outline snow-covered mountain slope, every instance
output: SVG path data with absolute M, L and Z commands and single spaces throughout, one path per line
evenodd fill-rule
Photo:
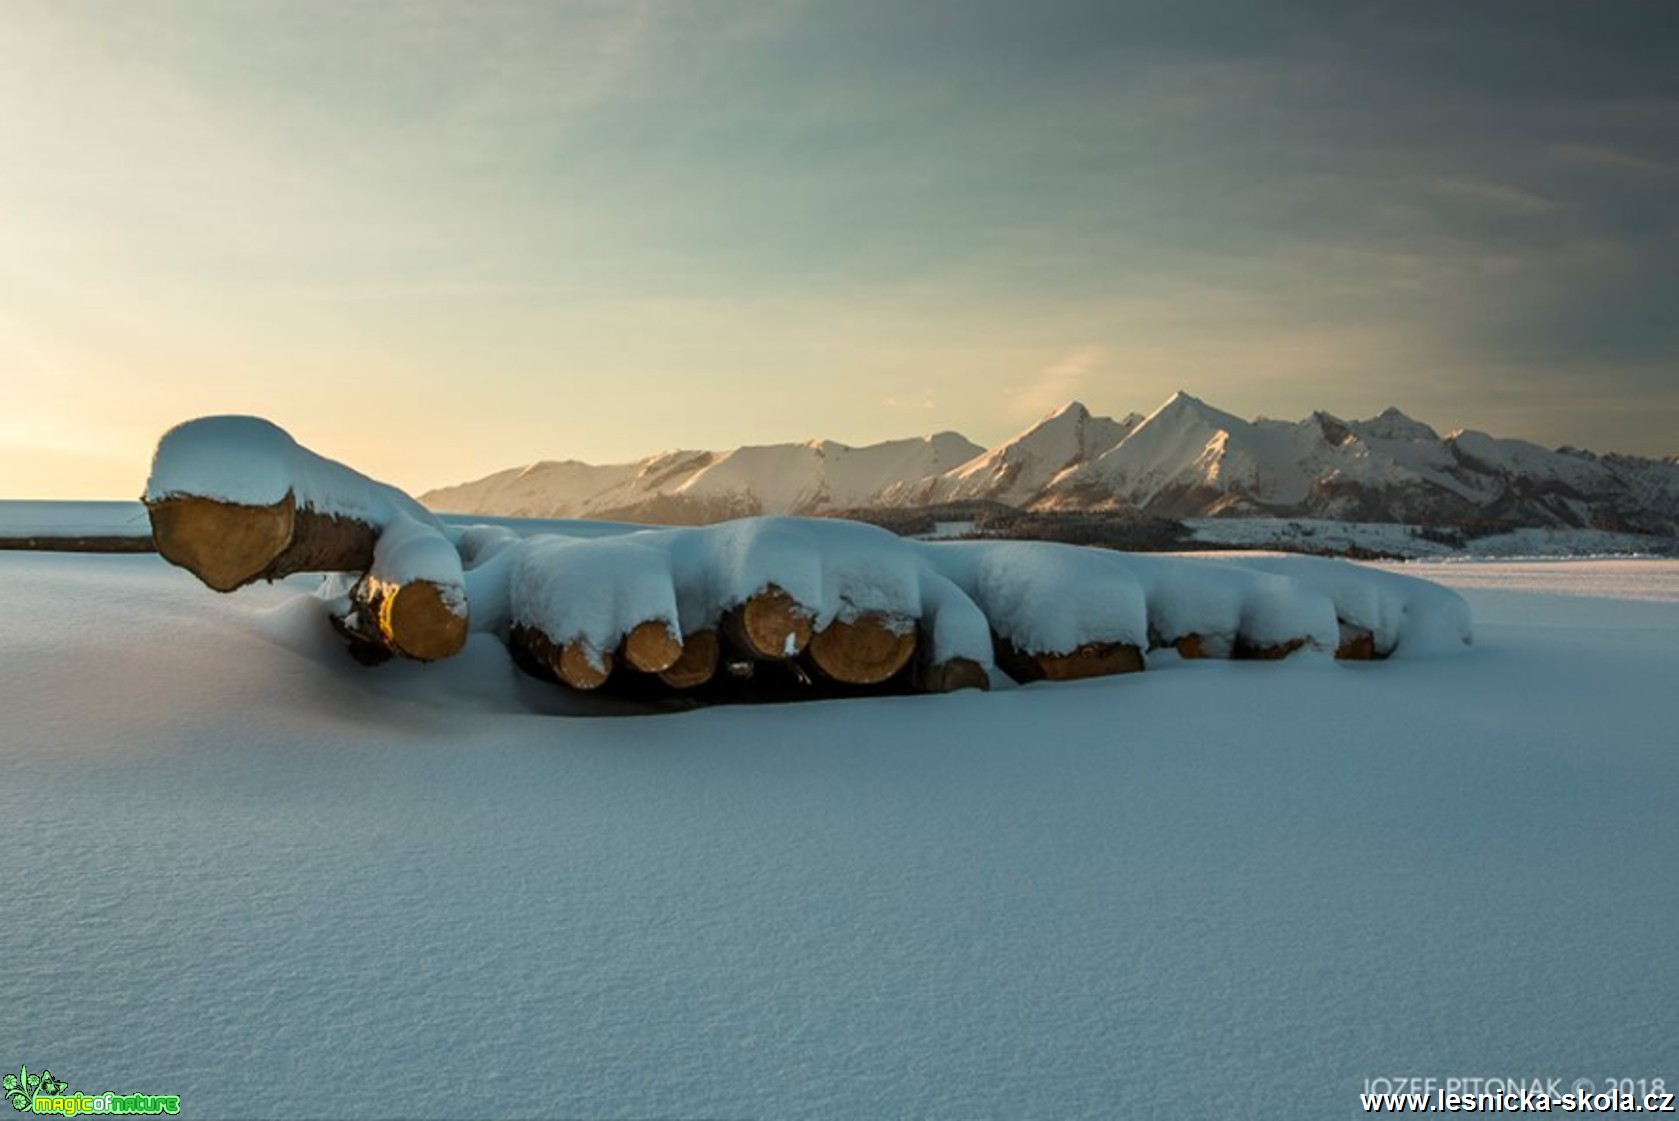
M 1117 446 L 1143 418 L 1134 412 L 1121 421 L 1092 415 L 1082 403 L 1073 401 L 1003 443 L 947 473 L 891 486 L 876 497 L 884 505 L 925 505 L 972 500 L 991 500 L 1019 506 L 1032 502 L 1059 475 Z
M 1442 438 L 1431 428 L 1392 408 L 1369 420 L 1347 422 L 1321 411 L 1295 423 L 1263 419 L 1245 421 L 1181 392 L 1139 424 L 1115 447 L 1057 478 L 1032 503 L 1037 507 L 1083 509 L 1130 505 L 1164 516 L 1283 515 L 1354 521 L 1465 524 L 1480 522 L 1671 533 L 1679 526 L 1679 472 L 1668 462 L 1551 449 L 1467 430 Z
M 433 509 L 451 512 L 546 517 L 594 517 L 673 524 L 701 524 L 734 517 L 764 514 L 810 514 L 874 504 L 878 495 L 905 480 L 937 476 L 982 454 L 984 449 L 957 434 L 946 432 L 925 437 L 897 440 L 856 448 L 831 441 L 744 447 L 727 452 L 672 451 L 629 464 L 597 467 L 571 461 L 539 463 L 498 473 L 474 482 L 429 492 L 421 499 Z
M 1310 481 L 1302 462 L 1306 449 L 1299 426 L 1264 420 L 1248 422 L 1217 409 L 1181 391 L 1137 425 L 1116 446 L 1055 480 L 1039 505 L 1076 508 L 1106 505 L 1131 505 L 1148 509 L 1196 511 L 1220 505 L 1220 498 L 1263 493 L 1285 503 L 1303 500 Z
M 730 452 L 670 452 L 631 464 L 607 467 L 545 462 L 421 496 L 434 510 L 499 515 L 614 518 L 627 521 L 694 523 L 752 514 L 810 514 L 869 507 L 915 507 L 966 501 L 989 501 L 1038 510 L 1138 509 L 1165 517 L 1270 516 L 1468 526 L 1490 524 L 1669 534 L 1679 533 L 1679 462 L 1542 447 L 1466 429 L 1446 436 L 1392 407 L 1371 419 L 1347 421 L 1320 410 L 1297 422 L 1240 418 L 1180 391 L 1153 413 L 1112 420 L 1073 402 L 988 451 L 953 432 L 856 448 L 830 442 L 740 448 Z

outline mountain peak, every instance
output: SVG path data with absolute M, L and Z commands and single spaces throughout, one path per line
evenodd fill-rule
M 1083 420 L 1091 416 L 1089 409 L 1081 402 L 1077 400 L 1070 400 L 1058 408 L 1045 415 L 1039 422 L 1041 424 L 1067 417 Z
M 1189 412 L 1206 415 L 1219 416 L 1226 415 L 1202 399 L 1180 389 L 1175 392 L 1156 413 L 1162 413 L 1170 410 L 1176 412 Z
M 987 454 L 1007 456 L 1027 447 L 1039 452 L 1065 445 L 1068 449 L 1076 448 L 1082 439 L 1082 434 L 1095 418 L 1081 402 L 1072 400 L 1044 416 L 1027 428 L 1017 433 Z
M 1339 446 L 1345 443 L 1352 435 L 1350 426 L 1340 418 L 1324 410 L 1315 410 L 1303 424 L 1316 424 L 1327 442 L 1332 446 Z
M 1165 517 L 1207 517 L 1237 514 L 1453 524 L 1495 519 L 1536 525 L 1585 524 L 1604 518 L 1670 535 L 1679 524 L 1679 470 L 1673 462 L 1547 451 L 1537 445 L 1464 430 L 1445 442 L 1427 425 L 1390 406 L 1367 420 L 1346 421 L 1321 409 L 1296 422 L 1244 420 L 1179 389 L 1147 417 L 1109 418 L 1072 399 L 989 451 L 950 431 L 851 448 L 826 439 L 712 452 L 669 452 L 626 464 L 594 466 L 573 461 L 543 461 L 421 496 L 436 509 L 508 516 L 591 517 L 670 523 L 704 521 L 755 514 L 814 514 L 875 506 L 926 506 L 965 501 L 998 502 L 1026 509 L 1088 510 L 1133 509 Z M 1566 504 L 1556 499 L 1557 484 L 1566 487 Z
M 1355 426 L 1362 434 L 1383 439 L 1420 441 L 1436 441 L 1440 438 L 1437 432 L 1429 426 L 1408 416 L 1395 406 L 1389 406 L 1374 418 L 1359 423 Z
M 1187 392 L 1179 389 L 1138 427 L 1157 426 L 1164 421 L 1182 423 L 1196 421 L 1214 428 L 1226 429 L 1245 426 L 1246 422 L 1211 405 Z

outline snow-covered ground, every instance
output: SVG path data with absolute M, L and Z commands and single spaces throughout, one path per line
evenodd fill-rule
M 1157 655 L 1144 675 L 1000 691 L 598 719 L 565 716 L 565 694 L 518 676 L 495 640 L 481 634 L 452 662 L 358 669 L 336 648 L 306 578 L 220 597 L 154 556 L 0 555 L 0 885 L 10 909 L 0 931 L 10 1056 L 83 1088 L 180 1093 L 184 1116 L 827 1118 L 1350 1117 L 1367 1077 L 1660 1078 L 1679 1086 L 1679 749 L 1679 562 L 1403 565 L 1465 591 L 1478 616 L 1472 652 L 1368 664 L 1188 662 Z
M 144 537 L 150 535 L 150 526 L 145 507 L 139 501 L 69 501 L 0 499 L 0 538 Z
M 0 539 L 37 537 L 50 538 L 85 537 L 150 537 L 151 528 L 145 505 L 139 501 L 97 501 L 0 499 Z M 560 532 L 573 537 L 603 537 L 644 530 L 646 525 L 597 520 L 535 519 L 514 517 L 441 515 L 444 524 L 503 526 L 523 535 L 538 532 Z
M 1201 545 L 1247 548 L 1270 548 L 1283 546 L 1337 552 L 1358 548 L 1400 557 L 1426 557 L 1450 555 L 1456 551 L 1449 545 L 1422 537 L 1417 526 L 1391 523 L 1365 523 L 1299 518 L 1244 517 L 1240 518 L 1185 518 L 1183 523 L 1191 532 L 1191 540 Z
M 1601 531 L 1530 528 L 1471 540 L 1462 550 L 1426 537 L 1422 527 L 1404 524 L 1347 522 L 1306 518 L 1226 517 L 1185 520 L 1195 542 L 1222 547 L 1295 549 L 1337 553 L 1356 548 L 1404 558 L 1626 556 L 1648 554 L 1654 549 L 1673 550 L 1673 540 Z M 103 502 L 0 500 L 0 538 L 101 536 L 122 537 L 149 535 L 150 525 L 141 502 Z M 441 515 L 446 525 L 489 524 L 505 526 L 521 534 L 558 531 L 574 537 L 609 536 L 646 529 L 645 525 L 607 521 L 466 515 Z M 973 521 L 939 521 L 927 539 L 957 538 L 973 532 Z
M 1674 539 L 1596 530 L 1549 528 L 1527 528 L 1469 539 L 1460 547 L 1430 535 L 1424 526 L 1395 523 L 1353 522 L 1309 518 L 1225 517 L 1184 519 L 1194 543 L 1243 548 L 1283 548 L 1335 554 L 1353 550 L 1365 550 L 1389 556 L 1417 559 L 1456 556 L 1489 557 L 1527 557 L 1634 556 L 1664 549 L 1670 555 L 1675 547 Z
M 1375 566 L 1450 586 L 1463 592 L 1543 593 L 1546 597 L 1570 597 L 1679 604 L 1679 561 L 1651 559 L 1616 558 L 1593 560 L 1536 559 L 1471 561 L 1450 559 Z M 1476 602 L 1488 602 L 1483 594 Z

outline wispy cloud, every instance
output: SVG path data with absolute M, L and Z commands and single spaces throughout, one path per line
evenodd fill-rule
M 1100 367 L 1104 353 L 1098 346 L 1083 345 L 1064 353 L 1061 357 L 1039 370 L 1031 382 L 1015 389 L 1012 407 L 1017 414 L 1035 417 L 1053 410 L 1085 393 L 1089 379 Z
M 1551 154 L 1557 159 L 1566 163 L 1611 167 L 1635 171 L 1668 174 L 1679 173 L 1679 164 L 1652 159 L 1619 149 L 1592 145 L 1570 144 L 1552 146 Z
M 919 396 L 901 397 L 889 395 L 883 399 L 883 403 L 887 408 L 897 410 L 931 410 L 937 407 L 936 397 L 931 389 L 924 389 Z
M 1557 209 L 1557 203 L 1534 192 L 1507 184 L 1483 179 L 1447 176 L 1424 179 L 1420 185 L 1436 194 L 1483 204 L 1502 210 L 1526 213 L 1540 213 Z

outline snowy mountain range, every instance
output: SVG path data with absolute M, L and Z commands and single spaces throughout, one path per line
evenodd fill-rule
M 1672 535 L 1679 532 L 1679 462 L 1538 446 L 1467 429 L 1446 436 L 1392 408 L 1369 420 L 1346 421 L 1319 410 L 1301 421 L 1244 420 L 1180 391 L 1153 413 L 1114 420 L 1071 402 L 991 450 L 951 432 L 854 448 L 830 441 L 744 447 L 724 452 L 672 451 L 623 465 L 595 466 L 573 461 L 544 461 L 427 493 L 421 499 L 436 511 L 507 516 L 580 517 L 692 525 L 753 514 L 818 514 L 873 507 L 916 507 L 979 500 L 1039 511 L 1138 510 L 1163 517 L 1274 516 L 1427 524 L 1574 527 Z

